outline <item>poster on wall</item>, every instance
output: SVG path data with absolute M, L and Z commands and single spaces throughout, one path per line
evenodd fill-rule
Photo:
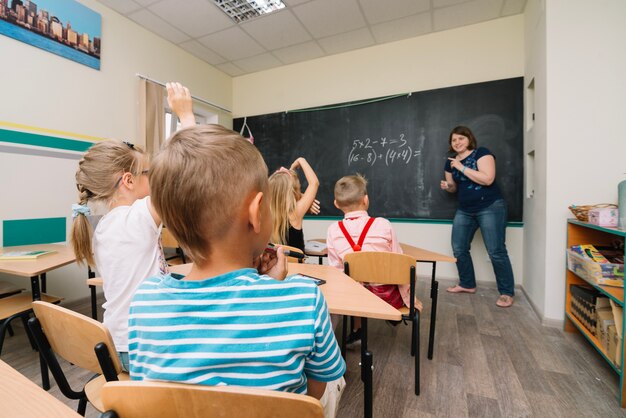
M 0 34 L 4 35 L 98 70 L 100 69 L 101 38 L 101 15 L 73 0 L 0 0 Z

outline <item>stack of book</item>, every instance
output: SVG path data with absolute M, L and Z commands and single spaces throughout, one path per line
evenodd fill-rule
M 570 285 L 571 299 L 571 312 L 590 332 L 593 336 L 598 336 L 597 317 L 597 311 L 610 308 L 610 304 L 608 298 L 592 287 L 583 285 Z

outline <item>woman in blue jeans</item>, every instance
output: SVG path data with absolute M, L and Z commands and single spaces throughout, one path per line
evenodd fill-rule
M 510 307 L 514 300 L 514 276 L 505 243 L 505 233 L 507 218 L 507 208 L 499 189 L 495 182 L 496 168 L 494 155 L 486 148 L 477 146 L 476 140 L 470 129 L 464 126 L 458 126 L 452 130 L 449 137 L 450 151 L 456 153 L 455 158 L 448 158 L 445 167 L 445 180 L 441 181 L 441 189 L 451 193 L 457 192 L 459 205 L 453 221 L 452 238 L 453 253 L 457 260 L 460 283 L 446 290 L 452 293 L 476 293 L 475 275 L 470 250 L 472 240 L 477 229 L 480 228 L 494 271 L 500 296 L 495 304 L 500 307 Z

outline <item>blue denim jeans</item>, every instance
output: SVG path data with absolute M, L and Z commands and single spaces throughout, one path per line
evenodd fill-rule
M 128 352 L 117 352 L 118 357 L 120 361 L 122 367 L 122 371 L 129 372 L 129 357 Z
M 507 216 L 507 209 L 504 200 L 500 199 L 481 211 L 474 213 L 469 213 L 458 209 L 453 220 L 452 239 L 453 254 L 457 259 L 457 266 L 460 279 L 460 286 L 466 288 L 475 288 L 476 284 L 474 268 L 470 252 L 471 243 L 477 229 L 480 228 L 486 248 L 492 264 L 500 294 L 514 296 L 514 280 L 512 268 L 505 244 L 505 236 Z

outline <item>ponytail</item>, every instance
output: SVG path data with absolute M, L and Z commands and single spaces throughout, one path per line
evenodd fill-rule
M 73 216 L 70 238 L 71 244 L 78 263 L 82 264 L 86 261 L 89 266 L 95 267 L 95 262 L 93 257 L 92 244 L 93 229 L 87 217 L 90 213 L 89 209 L 87 205 L 88 201 L 88 196 L 92 193 L 78 185 L 80 191 L 79 196 L 79 204 L 72 205 Z

